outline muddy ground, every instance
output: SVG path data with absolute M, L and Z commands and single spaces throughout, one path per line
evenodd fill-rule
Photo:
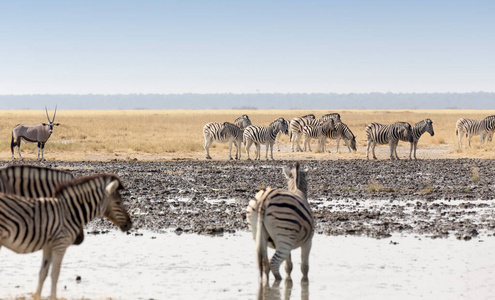
M 316 232 L 329 235 L 364 235 L 378 238 L 387 237 L 393 233 L 404 232 L 435 237 L 454 235 L 458 238 L 468 240 L 479 235 L 494 236 L 495 228 L 495 190 L 494 186 L 495 160 L 479 159 L 444 159 L 409 161 L 368 161 L 360 159 L 342 160 L 306 160 L 301 162 L 303 167 L 309 169 L 309 196 L 316 222 Z M 77 176 L 106 172 L 118 174 L 126 187 L 123 197 L 133 220 L 135 229 L 147 229 L 157 231 L 173 231 L 179 234 L 185 232 L 205 234 L 219 234 L 247 229 L 245 211 L 247 204 L 261 187 L 268 186 L 285 188 L 286 183 L 281 171 L 282 166 L 292 166 L 296 161 L 225 161 L 182 160 L 178 161 L 122 161 L 100 162 L 49 162 L 44 165 L 70 170 Z M 92 223 L 90 227 L 99 230 L 115 228 L 109 221 L 101 219 Z

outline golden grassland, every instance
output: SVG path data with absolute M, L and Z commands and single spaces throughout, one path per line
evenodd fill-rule
M 60 127 L 56 127 L 45 147 L 45 159 L 50 160 L 130 160 L 204 159 L 202 127 L 209 122 L 233 121 L 242 114 L 248 114 L 253 124 L 265 126 L 280 116 L 289 119 L 294 117 L 312 113 L 319 117 L 332 111 L 320 110 L 117 110 L 113 111 L 83 110 L 58 110 L 55 121 L 60 123 Z M 327 147 L 332 153 L 291 153 L 288 136 L 283 136 L 281 142 L 281 152 L 274 151 L 275 159 L 319 159 L 366 158 L 366 145 L 365 126 L 371 122 L 390 123 L 397 121 L 405 121 L 413 124 L 427 118 L 433 119 L 435 136 L 431 137 L 426 132 L 420 140 L 417 154 L 418 158 L 495 158 L 495 142 L 480 146 L 479 137 L 472 138 L 472 148 L 467 148 L 465 137 L 463 139 L 463 150 L 459 149 L 455 132 L 455 122 L 462 117 L 479 119 L 495 114 L 495 111 L 481 110 L 339 110 L 343 122 L 347 124 L 357 137 L 358 152 L 350 154 L 341 140 L 340 154 L 335 154 L 335 141 L 329 141 Z M 1 111 L 0 128 L 0 160 L 11 160 L 10 142 L 12 128 L 17 124 L 35 124 L 46 121 L 45 111 L 40 110 L 19 110 L 15 111 Z M 211 156 L 215 159 L 227 160 L 228 154 L 227 144 L 214 143 L 210 149 Z M 21 152 L 25 160 L 36 160 L 37 144 L 22 142 Z M 377 146 L 377 158 L 388 159 L 388 145 Z M 409 152 L 409 143 L 400 142 L 399 156 L 406 157 Z M 242 148 L 242 159 L 246 158 L 246 151 Z M 266 150 L 262 145 L 262 160 Z M 253 145 L 251 155 L 255 156 Z M 312 141 L 314 151 L 316 141 Z

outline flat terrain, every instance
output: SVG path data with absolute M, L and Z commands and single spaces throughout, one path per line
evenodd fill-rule
M 495 228 L 495 210 L 493 178 L 495 159 L 454 159 L 383 161 L 347 160 L 304 160 L 302 166 L 309 169 L 309 197 L 316 221 L 317 232 L 330 235 L 363 235 L 380 238 L 395 232 L 417 233 L 435 237 L 451 235 L 464 239 L 469 239 L 480 234 L 493 235 Z M 260 188 L 267 186 L 284 188 L 286 184 L 281 171 L 282 166 L 292 166 L 294 161 L 221 161 L 188 160 L 151 162 L 133 161 L 97 162 L 51 162 L 49 166 L 70 170 L 78 176 L 104 172 L 116 173 L 121 177 L 126 187 L 123 195 L 136 229 L 214 234 L 246 230 L 245 211 L 248 202 Z M 93 227 L 99 230 L 114 227 L 107 220 L 100 220 L 93 223 Z

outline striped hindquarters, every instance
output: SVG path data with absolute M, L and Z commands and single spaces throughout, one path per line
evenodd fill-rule
M 226 133 L 226 131 L 221 131 L 224 129 L 224 125 L 221 123 L 215 122 L 211 122 L 206 124 L 203 128 L 203 133 L 205 138 L 208 138 L 216 142 L 224 143 L 229 141 L 229 137 Z
M 456 123 L 456 134 L 464 134 L 468 135 L 475 136 L 480 134 L 481 125 L 481 121 L 480 120 L 465 118 L 460 118 Z
M 244 130 L 243 137 L 244 141 L 250 140 L 257 144 L 265 144 L 268 140 L 269 142 L 270 138 L 269 127 L 265 127 L 254 125 L 250 125 Z M 276 134 L 273 138 L 274 141 L 276 137 Z
M 310 114 L 302 117 L 296 117 L 291 120 L 289 124 L 289 127 L 291 134 L 302 132 L 302 128 L 310 124 L 319 124 L 316 122 L 311 122 L 316 120 L 314 115 Z
M 372 123 L 368 125 L 367 125 L 365 130 L 368 142 L 369 141 L 373 141 L 379 144 L 385 144 L 389 143 L 388 136 L 389 125 L 386 125 L 378 123 Z
M 301 193 L 296 193 L 281 189 L 273 189 L 270 188 L 260 191 L 255 195 L 256 203 L 250 202 L 248 209 L 252 211 L 247 216 L 251 223 L 251 228 L 256 232 L 256 224 L 261 216 L 262 222 L 272 241 L 280 243 L 273 246 L 294 245 L 289 251 L 302 245 L 312 238 L 314 230 L 314 223 L 311 210 Z

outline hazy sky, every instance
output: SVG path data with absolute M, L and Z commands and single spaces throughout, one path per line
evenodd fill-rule
M 67 93 L 75 94 L 156 93 L 206 93 L 333 92 L 340 93 L 359 92 L 495 92 L 495 1 L 245 1 L 181 0 L 107 1 L 103 0 L 65 1 L 31 1 L 3 1 L 0 5 L 0 94 Z

